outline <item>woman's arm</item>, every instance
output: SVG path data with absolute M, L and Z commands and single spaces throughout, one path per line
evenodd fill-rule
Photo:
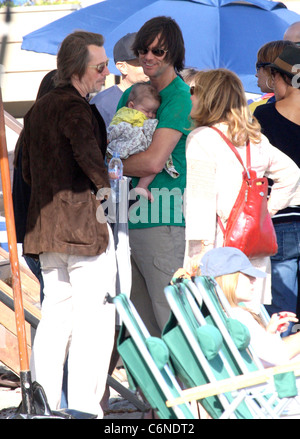
M 278 332 L 281 333 L 285 332 L 288 328 L 290 322 L 298 323 L 298 319 L 294 313 L 290 312 L 287 312 L 283 311 L 285 312 L 276 313 L 272 315 L 268 324 L 266 328 L 267 332 L 272 333 L 274 334 Z
M 269 148 L 269 156 L 270 158 L 268 170 L 265 175 L 274 181 L 268 201 L 268 208 L 271 215 L 272 216 L 279 210 L 286 208 L 289 204 L 299 204 L 300 198 L 300 189 L 299 185 L 300 179 L 300 170 L 296 164 L 292 159 L 275 147 L 264 140 L 263 148 Z
M 186 150 L 187 164 L 187 182 L 185 202 L 186 244 L 184 263 L 185 270 L 192 275 L 199 275 L 201 270 L 199 270 L 200 261 L 206 252 L 214 247 L 215 235 L 216 209 L 216 187 L 215 183 L 216 171 L 216 165 L 213 154 L 210 147 L 211 143 L 211 135 L 215 135 L 212 130 L 200 130 L 192 132 L 188 137 Z
M 291 359 L 300 354 L 300 332 L 298 332 L 296 333 L 282 338 L 283 342 L 284 342 L 290 359 Z
M 267 332 L 275 334 L 277 332 L 284 332 L 287 328 L 290 322 L 296 323 L 299 321 L 295 314 L 290 312 L 282 312 L 280 313 L 276 313 L 272 315 L 269 323 L 266 329 Z M 300 353 L 300 332 L 296 333 L 282 338 L 285 344 L 286 349 L 290 360 Z
M 217 163 L 216 165 L 215 149 L 210 145 L 214 144 L 214 131 L 207 128 L 193 131 L 188 137 L 186 150 L 187 166 L 187 178 L 185 198 L 186 241 L 204 241 L 208 243 L 213 244 L 215 240 L 216 226 L 217 192 L 216 175 Z

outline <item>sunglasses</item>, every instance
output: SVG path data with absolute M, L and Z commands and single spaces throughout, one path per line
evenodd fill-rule
M 258 72 L 260 68 L 266 67 L 267 66 L 271 64 L 268 62 L 264 62 L 258 63 L 257 61 L 256 66 L 256 71 Z
M 195 93 L 195 86 L 191 86 L 190 89 L 190 94 L 192 97 Z
M 145 48 L 141 49 L 138 49 L 138 53 L 141 55 L 145 55 L 150 51 L 151 51 L 153 55 L 157 57 L 161 57 L 165 55 L 164 54 L 168 52 L 168 50 L 166 50 L 158 48 L 148 49 L 150 48 Z
M 89 65 L 88 67 L 96 68 L 98 72 L 98 73 L 102 73 L 105 67 L 107 67 L 109 63 L 109 60 L 105 60 L 107 61 L 100 63 L 97 65 Z

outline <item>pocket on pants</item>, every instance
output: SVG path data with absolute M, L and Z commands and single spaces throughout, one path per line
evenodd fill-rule
M 156 268 L 160 271 L 170 276 L 170 279 L 179 267 L 174 267 L 174 262 L 166 259 L 166 254 L 161 254 L 163 255 L 158 255 L 153 258 L 153 263 Z

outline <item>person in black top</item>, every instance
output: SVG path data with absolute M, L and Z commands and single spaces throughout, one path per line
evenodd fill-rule
M 268 66 L 271 70 L 276 102 L 257 107 L 254 113 L 262 128 L 263 133 L 271 143 L 290 157 L 300 168 L 300 156 L 299 152 L 300 136 L 300 93 L 298 81 L 300 69 L 300 48 L 296 46 L 287 46 L 275 61 Z M 266 308 L 270 314 L 285 310 L 297 313 L 297 302 L 300 274 L 300 193 L 296 192 L 291 204 L 285 209 L 280 211 L 273 217 L 273 221 L 277 236 L 278 246 L 278 253 L 271 258 L 272 272 L 272 304 Z M 296 332 L 297 328 L 290 325 L 289 330 L 283 335 L 287 335 L 292 332 Z
M 15 147 L 14 156 L 14 163 L 13 182 L 12 193 L 13 203 L 15 222 L 17 242 L 23 244 L 25 235 L 28 210 L 31 190 L 29 185 L 24 181 L 22 173 L 22 150 L 24 138 L 24 131 L 22 129 Z M 24 255 L 24 258 L 29 268 L 37 278 L 40 284 L 40 300 L 42 304 L 44 294 L 43 291 L 43 280 L 41 272 L 40 262 L 38 258 L 34 258 L 30 256 Z M 56 69 L 47 73 L 44 77 L 39 87 L 36 99 L 37 100 L 54 88 L 53 78 L 56 73 Z

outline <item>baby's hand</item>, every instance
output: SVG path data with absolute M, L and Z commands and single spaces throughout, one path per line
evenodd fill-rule
M 154 200 L 154 198 L 151 192 L 147 189 L 142 187 L 136 186 L 135 189 L 135 193 L 138 195 L 144 196 L 146 198 L 152 203 Z

